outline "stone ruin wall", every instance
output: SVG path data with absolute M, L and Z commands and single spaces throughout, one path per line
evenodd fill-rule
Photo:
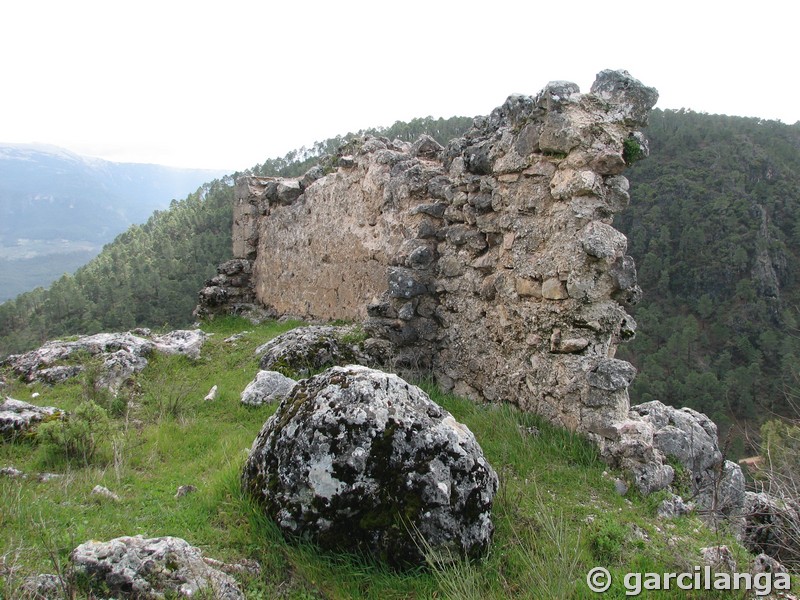
M 631 154 L 648 151 L 641 131 L 658 94 L 623 71 L 602 71 L 587 95 L 570 82 L 551 82 L 535 97 L 513 95 L 489 116 L 476 118 L 473 129 L 444 148 L 428 137 L 411 144 L 370 137 L 350 144 L 328 169 L 317 167 L 299 179 L 244 177 L 237 183 L 234 228 L 234 254 L 246 272 L 252 267 L 252 289 L 259 304 L 277 313 L 322 320 L 344 319 L 362 322 L 368 334 L 367 349 L 398 370 L 432 373 L 441 387 L 472 398 L 511 403 L 543 415 L 554 423 L 602 437 L 629 413 L 627 388 L 636 372 L 630 364 L 613 358 L 618 344 L 634 335 L 636 325 L 623 306 L 640 297 L 633 260 L 626 255 L 627 239 L 611 226 L 614 213 L 629 204 L 628 181 L 621 175 Z

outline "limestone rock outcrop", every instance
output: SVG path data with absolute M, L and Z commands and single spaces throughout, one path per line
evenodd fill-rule
M 676 409 L 655 400 L 632 407 L 627 418 L 611 425 L 611 432 L 601 436 L 601 453 L 612 462 L 632 473 L 635 483 L 641 492 L 646 494 L 671 484 L 675 473 L 669 463 L 670 459 L 681 465 L 688 474 L 691 497 L 687 499 L 695 503 L 699 511 L 721 516 L 740 516 L 744 506 L 745 496 L 745 479 L 738 464 L 725 460 L 719 446 L 716 425 L 705 415 L 688 408 Z
M 361 366 L 333 367 L 319 375 L 300 381 L 267 422 L 252 447 L 243 472 L 242 487 L 260 503 L 285 534 L 309 539 L 328 549 L 363 552 L 399 566 L 424 564 L 424 547 L 441 554 L 446 559 L 478 556 L 486 550 L 492 535 L 491 508 L 498 485 L 497 475 L 488 463 L 472 433 L 419 389 L 398 377 Z
M 133 374 L 140 372 L 147 364 L 147 357 L 154 352 L 166 354 L 182 354 L 194 359 L 198 358 L 206 336 L 201 330 L 179 330 L 160 335 L 153 335 L 149 329 L 137 329 L 127 333 L 101 333 L 89 336 L 81 336 L 74 340 L 56 340 L 48 342 L 38 349 L 21 355 L 12 355 L 6 358 L 3 364 L 9 366 L 14 373 L 26 382 L 38 381 L 54 384 L 76 376 L 84 371 L 84 365 L 73 360 L 75 356 L 89 356 L 97 358 L 101 363 L 101 372 L 97 384 L 116 392 Z
M 183 539 L 173 537 L 147 538 L 137 536 L 116 538 L 107 542 L 91 541 L 77 546 L 70 555 L 70 560 L 77 575 L 100 593 L 110 593 L 111 597 L 145 599 L 159 599 L 167 597 L 193 597 L 205 594 L 220 600 L 244 600 L 245 596 L 234 579 L 208 562 L 217 563 L 204 558 L 200 549 L 192 546 Z
M 12 439 L 24 434 L 29 431 L 38 423 L 46 419 L 57 417 L 63 412 L 54 407 L 42 407 L 8 397 L 0 405 L 0 439 Z

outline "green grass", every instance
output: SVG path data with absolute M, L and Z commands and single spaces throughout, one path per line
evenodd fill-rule
M 198 360 L 166 356 L 154 357 L 134 385 L 107 401 L 123 408 L 113 413 L 114 431 L 102 444 L 91 464 L 66 460 L 34 441 L 0 444 L 0 467 L 12 465 L 30 475 L 25 479 L 0 478 L 0 595 L 12 596 L 23 574 L 54 572 L 66 564 L 70 550 L 88 539 L 105 540 L 123 535 L 178 536 L 203 549 L 207 556 L 230 562 L 253 558 L 262 564 L 262 574 L 242 581 L 248 599 L 271 598 L 381 599 L 430 598 L 592 598 L 583 578 L 592 566 L 607 566 L 617 582 L 603 598 L 626 598 L 621 581 L 626 571 L 690 571 L 699 561 L 699 547 L 723 543 L 735 549 L 739 565 L 746 566 L 747 556 L 726 533 L 707 529 L 694 516 L 663 523 L 654 517 L 658 498 L 620 497 L 614 490 L 615 473 L 609 473 L 591 443 L 509 406 L 481 405 L 440 392 L 426 381 L 420 386 L 473 431 L 502 480 L 494 508 L 495 537 L 488 556 L 478 563 L 441 561 L 432 556 L 430 568 L 398 573 L 363 557 L 331 555 L 309 545 L 286 542 L 276 527 L 240 492 L 239 474 L 254 438 L 275 407 L 242 407 L 238 396 L 259 369 L 254 348 L 298 323 L 253 325 L 239 319 L 225 317 L 203 327 L 212 335 Z M 7 395 L 26 401 L 38 391 L 37 403 L 71 410 L 92 393 L 89 377 L 52 387 L 17 383 L 7 373 Z M 92 496 L 91 489 L 99 483 L 121 496 L 118 502 Z M 49 482 L 36 482 L 35 474 L 46 470 L 64 475 Z M 193 483 L 199 491 L 176 500 L 177 487 Z M 686 592 L 647 595 L 656 598 L 685 598 Z M 219 386 L 215 402 L 203 399 L 213 385 Z M 223 340 L 239 331 L 250 331 L 233 344 Z M 730 598 L 737 596 L 718 592 L 691 597 Z

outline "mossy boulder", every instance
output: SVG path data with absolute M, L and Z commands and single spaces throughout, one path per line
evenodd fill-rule
M 499 481 L 472 433 L 417 387 L 396 376 L 363 366 L 334 367 L 321 374 L 299 382 L 262 429 L 254 443 L 244 469 L 242 480 L 245 491 L 253 496 L 286 535 L 311 540 L 326 549 L 368 554 L 397 567 L 425 564 L 425 554 L 431 552 L 445 558 L 478 557 L 488 548 L 493 530 L 490 512 Z
M 256 354 L 261 355 L 260 366 L 262 370 L 276 371 L 290 377 L 310 375 L 328 367 L 352 364 L 368 364 L 372 360 L 360 349 L 365 336 L 354 326 L 312 325 L 291 330 L 271 340 L 257 349 Z

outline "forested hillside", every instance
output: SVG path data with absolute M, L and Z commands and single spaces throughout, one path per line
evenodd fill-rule
M 123 330 L 139 326 L 185 325 L 190 321 L 198 290 L 220 261 L 229 257 L 231 249 L 233 178 L 224 178 L 204 185 L 184 200 L 174 201 L 168 210 L 155 212 L 145 224 L 133 226 L 103 248 L 102 252 L 73 275 L 64 275 L 47 290 L 39 288 L 0 305 L 0 353 L 14 352 L 32 347 L 56 336 L 80 333 Z
M 788 412 L 787 396 L 797 385 L 799 347 L 797 310 L 800 305 L 800 124 L 789 126 L 779 122 L 678 111 L 653 111 L 650 121 L 651 156 L 626 172 L 632 184 L 632 204 L 618 216 L 615 225 L 629 237 L 629 252 L 636 260 L 644 297 L 633 313 L 640 327 L 636 339 L 621 350 L 621 356 L 641 369 L 630 391 L 634 402 L 656 399 L 675 405 L 686 405 L 705 412 L 724 425 L 733 417 L 743 422 Z
M 156 210 L 167 209 L 172 198 L 181 198 L 204 183 L 223 174 L 219 171 L 174 168 L 149 164 L 117 163 L 81 156 L 54 146 L 0 143 L 0 303 L 40 285 L 48 285 L 66 272 L 70 273 L 99 253 L 102 247 L 135 223 L 142 223 Z
M 655 399 L 704 411 L 723 426 L 788 413 L 787 393 L 800 387 L 797 374 L 800 340 L 800 125 L 659 109 L 653 113 L 649 130 L 651 156 L 628 170 L 633 195 L 630 207 L 618 215 L 615 225 L 629 237 L 629 252 L 636 260 L 644 298 L 632 311 L 640 327 L 635 341 L 620 348 L 620 356 L 634 363 L 640 370 L 631 390 L 633 403 Z M 156 214 L 143 226 L 130 228 L 73 277 L 63 277 L 48 290 L 36 290 L 0 306 L 0 353 L 16 352 L 58 335 L 145 326 L 183 326 L 189 323 L 199 287 L 230 254 L 232 176 L 204 185 L 201 191 Z M 300 174 L 354 135 L 370 132 L 411 141 L 426 132 L 443 142 L 462 133 L 472 123 L 470 118 L 437 119 L 427 118 L 327 140 L 268 161 L 250 170 L 254 174 L 291 176 Z

